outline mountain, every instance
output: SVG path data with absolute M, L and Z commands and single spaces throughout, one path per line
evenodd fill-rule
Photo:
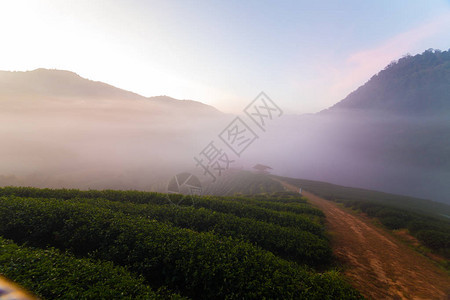
M 354 137 L 359 139 L 358 144 L 365 144 L 366 151 L 378 155 L 383 154 L 385 159 L 393 163 L 401 163 L 405 165 L 450 170 L 450 51 L 430 50 L 414 56 L 406 56 L 397 61 L 390 64 L 385 69 L 374 76 L 364 85 L 328 110 L 329 113 L 345 114 L 357 119 L 361 118 L 364 122 L 359 129 L 363 129 L 364 136 Z
M 448 115 L 450 112 L 450 51 L 442 51 L 430 49 L 423 53 L 413 56 L 408 55 L 390 64 L 383 70 L 374 76 L 365 84 L 332 107 L 327 111 L 333 111 L 341 109 L 357 109 L 367 111 L 374 111 L 391 113 L 409 116 L 423 115 L 444 114 Z
M 332 107 L 314 115 L 284 117 L 283 122 L 272 134 L 264 136 L 258 149 L 264 149 L 265 155 L 255 151 L 249 154 L 278 170 L 284 170 L 286 176 L 324 181 L 338 184 L 430 199 L 450 203 L 450 51 L 429 50 L 414 56 L 406 56 L 391 64 L 374 76 L 365 84 Z
M 59 70 L 37 69 L 33 71 L 21 72 L 16 72 L 0 71 L 0 93 L 3 95 L 10 95 L 14 96 L 19 95 L 45 96 L 50 97 L 97 97 L 115 99 L 140 99 L 143 97 L 134 93 L 122 90 L 101 82 L 92 81 L 81 77 L 75 73 L 69 71 Z
M 152 97 L 148 98 L 99 82 L 88 80 L 68 71 L 39 69 L 27 72 L 0 72 L 0 185 L 30 185 L 40 187 L 114 188 L 149 190 L 155 180 L 176 174 L 179 169 L 195 166 L 193 158 L 222 128 L 229 117 L 213 107 L 196 101 L 175 99 L 165 96 Z
M 211 113 L 215 114 L 220 113 L 216 108 L 197 101 L 187 100 L 178 100 L 170 97 L 164 96 L 151 97 L 147 98 L 132 92 L 120 89 L 102 82 L 94 81 L 83 78 L 75 73 L 69 71 L 59 70 L 37 69 L 33 71 L 23 72 L 16 72 L 0 71 L 0 99 L 47 98 L 56 99 L 90 99 L 125 100 L 130 101 L 135 100 L 146 101 L 160 106 L 169 109 L 183 110 L 188 113 Z
M 68 71 L 38 69 L 30 72 L 0 72 L 0 186 L 10 184 L 43 187 L 108 188 L 149 190 L 156 183 L 166 182 L 177 173 L 192 170 L 204 175 L 193 160 L 211 141 L 220 142 L 218 136 L 233 118 L 199 102 L 173 99 L 165 96 L 147 98 L 100 82 L 90 81 Z M 330 182 L 335 184 L 381 191 L 450 203 L 450 51 L 429 50 L 414 56 L 406 56 L 391 64 L 374 76 L 365 84 L 332 107 L 317 114 L 298 116 L 283 116 L 273 122 L 267 132 L 257 132 L 259 138 L 239 157 L 230 157 L 236 162 L 230 167 L 253 166 L 259 163 L 272 166 L 273 173 L 285 176 Z M 217 143 L 219 149 L 226 150 L 226 145 Z

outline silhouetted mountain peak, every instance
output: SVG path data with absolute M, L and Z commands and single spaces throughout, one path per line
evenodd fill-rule
M 211 106 L 192 100 L 178 100 L 167 96 L 145 97 L 129 91 L 123 90 L 102 82 L 86 79 L 71 71 L 40 68 L 32 71 L 20 72 L 0 71 L 0 97 L 14 98 L 18 97 L 23 98 L 80 98 L 92 101 L 96 99 L 125 100 L 143 100 L 173 109 L 186 109 L 203 113 L 207 112 L 212 113 L 220 113 L 217 109 Z
M 62 97 L 90 97 L 113 98 L 133 98 L 135 99 L 143 97 L 134 93 L 116 88 L 110 85 L 104 83 L 83 78 L 77 74 L 70 71 L 40 68 L 32 71 L 20 72 L 12 72 L 0 71 L 0 92 L 4 93 L 6 91 L 14 95 L 18 94 L 39 96 Z
M 351 110 L 376 111 L 410 115 L 427 114 L 446 113 L 450 112 L 450 51 L 442 51 L 430 49 L 423 53 L 413 56 L 407 55 L 397 61 L 391 63 L 386 68 L 375 75 L 365 84 L 350 94 L 344 99 L 326 111 L 334 111 L 342 109 Z

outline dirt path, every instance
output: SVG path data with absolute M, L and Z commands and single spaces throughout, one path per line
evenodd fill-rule
M 356 216 L 341 208 L 333 202 L 326 200 L 306 191 L 302 191 L 303 195 L 307 197 L 312 204 L 320 208 L 326 215 L 328 229 L 332 236 L 332 247 L 335 254 L 345 267 L 344 273 L 350 280 L 352 285 L 356 288 L 366 297 L 370 299 L 450 299 L 450 277 L 431 262 L 393 237 L 387 232 L 370 223 L 368 219 L 362 216 Z M 298 188 L 283 182 L 284 186 L 293 191 L 298 192 Z

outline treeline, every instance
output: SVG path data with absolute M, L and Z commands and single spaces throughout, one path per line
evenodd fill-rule
M 350 94 L 342 101 L 335 105 L 336 108 L 367 109 L 387 111 L 401 115 L 416 116 L 428 115 L 431 116 L 441 116 L 446 117 L 450 109 L 449 95 L 450 89 L 450 50 L 444 51 L 429 49 L 421 54 L 413 55 L 415 56 L 407 55 L 398 60 L 391 63 L 386 68 L 375 75 L 364 85 Z M 449 163 L 445 156 L 441 158 L 446 160 L 442 163 Z
M 282 180 L 295 186 L 301 187 L 308 191 L 312 192 L 317 195 L 330 200 L 336 199 L 355 200 L 355 201 L 362 200 L 367 201 L 400 209 L 437 217 L 441 214 L 444 214 L 450 216 L 450 206 L 446 204 L 434 201 L 412 197 L 387 193 L 365 189 L 342 186 L 325 182 L 301 179 L 297 179 L 285 177 L 278 177 Z
M 330 266 L 331 251 L 321 223 L 307 217 L 321 218 L 318 214 L 296 211 L 296 205 L 306 206 L 305 200 L 293 195 L 278 195 L 285 200 L 291 199 L 286 208 L 272 204 L 285 205 L 277 200 L 277 196 L 265 203 L 275 209 L 266 208 L 264 204 L 252 203 L 252 199 L 233 200 L 229 198 L 205 197 L 196 198 L 193 206 L 171 206 L 163 194 L 134 192 L 59 190 L 23 188 L 2 188 L 0 199 L 0 235 L 26 246 L 13 246 L 26 252 L 16 251 L 19 259 L 22 255 L 26 261 L 28 251 L 41 251 L 60 257 L 60 262 L 74 260 L 81 268 L 92 269 L 75 260 L 88 260 L 92 264 L 98 264 L 98 268 L 117 268 L 118 272 L 128 272 L 130 282 L 134 280 L 150 298 L 162 295 L 167 298 L 180 296 L 197 299 L 246 299 L 279 298 L 293 299 L 304 298 L 312 299 L 361 298 L 335 271 L 317 272 Z M 55 276 L 53 288 L 49 286 L 47 291 L 36 290 L 37 280 L 30 277 L 25 264 L 17 269 L 18 274 L 8 273 L 10 277 L 43 297 L 53 298 L 57 286 L 70 286 L 62 298 L 71 298 L 69 291 L 76 290 L 76 285 L 63 275 Z M 93 283 L 83 283 L 89 293 L 97 289 Z M 112 281 L 117 276 L 111 271 L 105 271 Z M 3 267 L 13 260 L 7 258 L 0 262 Z
M 438 254 L 450 259 L 450 223 L 441 220 L 407 211 L 379 204 L 363 201 L 348 201 L 340 199 L 336 199 L 337 202 L 341 202 L 346 206 L 358 209 L 367 214 L 368 216 L 377 218 L 383 225 L 390 229 L 408 229 L 409 233 L 418 239 L 422 244 L 431 249 Z
M 322 182 L 307 180 L 288 178 L 281 178 L 285 181 L 296 186 L 300 186 L 326 199 L 344 204 L 345 206 L 360 210 L 370 216 L 376 218 L 385 226 L 389 229 L 408 229 L 409 233 L 420 241 L 425 246 L 435 253 L 443 256 L 447 259 L 450 259 L 450 221 L 443 216 L 439 218 L 439 214 L 450 214 L 449 206 L 444 204 L 422 199 L 384 193 L 380 192 L 341 186 Z

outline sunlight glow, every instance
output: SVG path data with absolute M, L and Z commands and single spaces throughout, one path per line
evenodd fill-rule
M 350 32 L 359 25 L 332 20 L 335 15 L 344 18 L 349 14 L 363 14 L 373 17 L 363 4 L 355 5 L 355 12 L 339 10 L 334 4 L 328 11 L 317 5 L 296 4 L 290 3 L 275 8 L 266 4 L 244 6 L 236 2 L 218 5 L 204 2 L 203 5 L 171 2 L 121 1 L 62 1 L 48 0 L 36 1 L 2 1 L 0 12 L 0 70 L 31 70 L 39 68 L 53 68 L 73 71 L 84 77 L 106 83 L 147 96 L 167 95 L 175 98 L 198 100 L 228 112 L 240 112 L 243 101 L 249 101 L 262 90 L 283 102 L 287 112 L 315 112 L 337 102 L 391 61 L 407 53 L 417 54 L 431 47 L 447 50 L 450 31 L 449 16 L 450 7 L 447 3 L 437 0 L 435 7 L 428 12 L 433 18 L 411 19 L 405 29 L 394 34 L 382 24 L 377 25 L 384 35 L 375 42 L 365 41 Z M 411 15 L 420 16 L 416 11 L 424 5 L 416 4 L 410 10 Z M 253 9 L 254 18 L 244 20 L 245 13 Z M 355 44 L 346 46 L 349 40 Z M 336 34 L 341 29 L 342 37 Z

